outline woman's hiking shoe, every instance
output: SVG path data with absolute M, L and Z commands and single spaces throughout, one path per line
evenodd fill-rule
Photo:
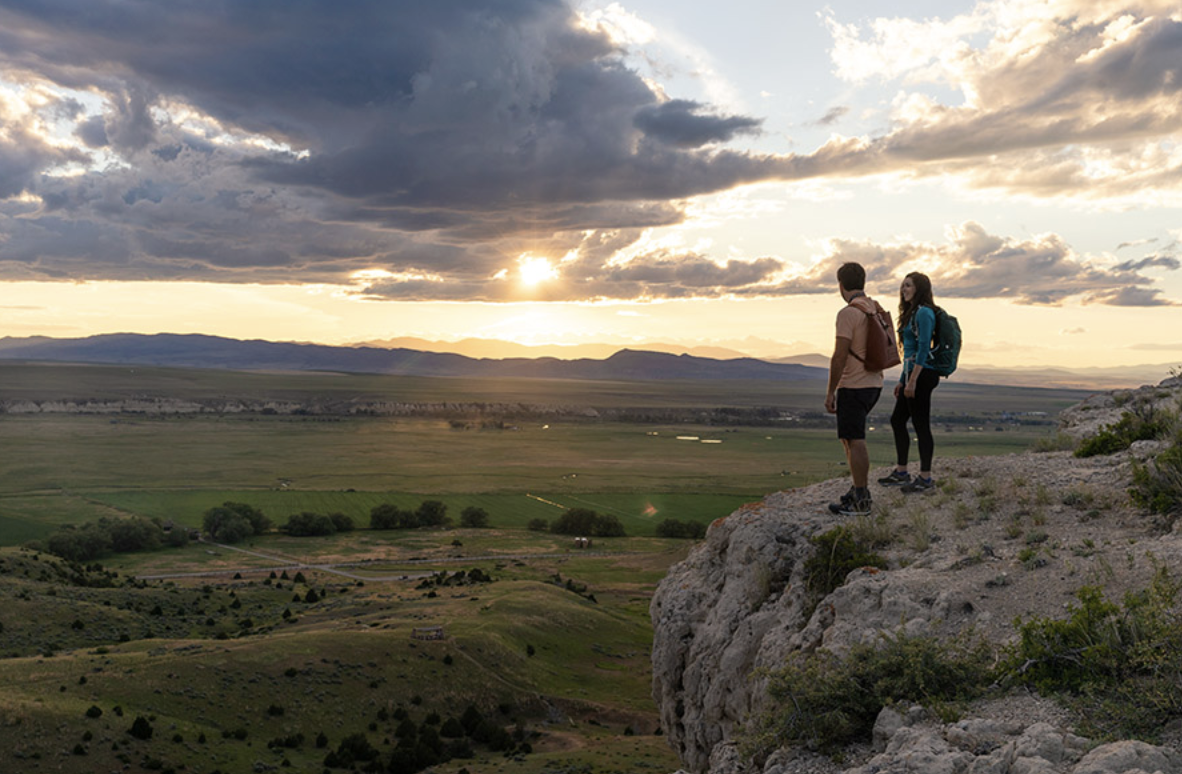
M 916 476 L 911 482 L 902 486 L 901 491 L 905 493 L 912 493 L 928 491 L 935 487 L 934 479 L 930 477 L 926 478 Z
M 877 480 L 879 485 L 886 486 L 903 486 L 909 484 L 912 480 L 911 475 L 905 471 L 894 470 L 889 475 L 882 477 Z

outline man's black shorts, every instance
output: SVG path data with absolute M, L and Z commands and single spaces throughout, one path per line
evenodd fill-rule
M 881 394 L 881 388 L 839 388 L 836 394 L 836 410 L 838 433 L 839 439 L 850 440 L 865 439 L 868 414 L 876 404 Z

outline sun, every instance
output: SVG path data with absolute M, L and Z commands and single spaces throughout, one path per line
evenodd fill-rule
M 527 254 L 518 258 L 518 269 L 522 283 L 529 285 L 535 285 L 548 280 L 555 279 L 558 275 L 557 269 L 551 265 L 549 259 L 532 256 Z

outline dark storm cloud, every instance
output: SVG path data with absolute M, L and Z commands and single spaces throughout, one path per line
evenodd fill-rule
M 659 105 L 644 108 L 637 112 L 634 123 L 648 137 L 683 148 L 694 148 L 714 142 L 728 141 L 738 134 L 751 134 L 757 132 L 761 122 L 747 117 L 720 117 L 698 114 L 703 106 L 696 102 L 685 100 L 672 100 Z
M 50 107 L 87 148 L 114 153 L 123 164 L 75 178 L 39 177 L 62 156 L 29 136 L 0 146 L 1 195 L 34 192 L 44 205 L 30 220 L 54 215 L 41 229 L 25 228 L 0 253 L 0 271 L 36 252 L 38 237 L 46 241 L 37 267 L 76 277 L 159 276 L 261 281 L 323 280 L 327 274 L 377 267 L 401 271 L 442 271 L 466 282 L 491 274 L 522 246 L 568 232 L 665 226 L 684 219 L 680 199 L 766 178 L 776 159 L 721 149 L 718 143 L 759 131 L 758 119 L 720 114 L 709 105 L 662 97 L 628 67 L 606 36 L 581 27 L 571 6 L 561 0 L 450 0 L 396 4 L 375 0 L 293 3 L 282 0 L 3 0 L 0 4 L 0 72 L 8 79 L 43 82 L 104 97 L 101 114 L 89 113 L 71 96 Z M 348 243 L 368 246 L 346 257 L 308 252 L 317 227 Z M 123 249 L 85 252 L 62 220 L 68 216 Z M 205 118 L 198 128 L 173 121 L 179 111 Z M 249 135 L 288 145 L 289 150 L 241 142 Z

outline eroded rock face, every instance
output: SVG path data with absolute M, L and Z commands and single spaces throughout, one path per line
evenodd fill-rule
M 689 770 L 717 774 L 734 769 L 734 755 L 718 748 L 736 737 L 736 730 L 762 707 L 767 685 L 761 670 L 781 665 L 791 653 L 807 653 L 822 647 L 839 653 L 857 643 L 871 642 L 886 630 L 922 634 L 961 617 L 963 609 L 975 609 L 954 590 L 943 590 L 930 570 L 918 568 L 891 573 L 865 568 L 853 572 L 844 585 L 828 597 L 806 618 L 803 565 L 813 550 L 809 538 L 841 522 L 815 507 L 802 507 L 804 501 L 817 499 L 811 489 L 776 494 L 712 524 L 706 539 L 685 561 L 671 569 L 654 597 L 650 610 L 654 627 L 654 693 L 665 733 Z M 721 754 L 731 762 L 724 768 L 710 759 Z
M 782 499 L 774 495 L 759 504 L 749 506 L 711 525 L 706 542 L 668 573 L 652 601 L 651 612 L 654 628 L 654 693 L 667 737 L 689 767 L 696 772 L 708 769 L 711 752 L 748 716 L 758 698 L 756 668 L 781 661 L 790 649 L 790 640 L 798 632 L 803 614 L 802 563 L 809 553 L 808 536 L 816 531 L 816 525 L 799 519 L 780 518 Z
M 1160 566 L 1182 578 L 1182 528 L 1165 533 L 1127 500 L 1130 465 L 1160 451 L 1149 447 L 1080 460 L 1064 452 L 936 461 L 940 491 L 913 497 L 875 487 L 876 512 L 888 518 L 895 541 L 883 551 L 891 570 L 858 569 L 841 586 L 811 609 L 804 590 L 804 564 L 814 551 L 810 538 L 847 521 L 829 514 L 826 506 L 849 487 L 844 479 L 771 495 L 711 524 L 706 540 L 666 576 L 652 599 L 654 694 L 666 736 L 688 771 L 698 774 L 832 774 L 843 769 L 792 750 L 775 751 L 765 762 L 744 759 L 740 746 L 742 725 L 765 707 L 767 678 L 761 670 L 779 668 L 789 656 L 822 648 L 837 653 L 893 632 L 950 637 L 968 628 L 999 645 L 1015 637 L 1015 618 L 1062 617 L 1080 587 L 1102 577 L 1108 597 L 1119 602 L 1126 591 L 1144 589 Z M 1182 762 L 1169 750 L 1129 741 L 1095 748 L 1070 733 L 1070 723 L 985 715 L 951 726 L 884 718 L 876 734 L 877 748 L 844 770 L 858 774 L 947 771 L 953 774 L 1102 774 L 1139 771 L 1182 774 Z M 1171 380 L 1142 392 L 1163 405 L 1178 405 L 1182 384 Z M 1101 412 L 1095 408 L 1067 414 L 1070 422 L 1095 424 Z M 1105 417 L 1119 417 L 1116 400 Z

